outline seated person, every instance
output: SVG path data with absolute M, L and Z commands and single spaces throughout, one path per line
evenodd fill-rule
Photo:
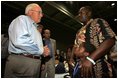
M 57 74 L 61 74 L 66 72 L 65 69 L 63 61 L 59 59 L 60 60 L 56 59 L 55 72 Z

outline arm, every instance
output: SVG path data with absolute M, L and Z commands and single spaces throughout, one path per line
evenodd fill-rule
M 111 48 L 115 43 L 115 38 L 111 38 L 106 40 L 100 45 L 100 47 L 92 53 L 89 57 L 94 60 L 96 60 L 105 55 Z
M 112 30 L 107 22 L 108 21 L 106 21 L 102 19 L 101 19 L 97 21 L 99 22 L 98 23 L 101 25 L 99 26 L 100 30 L 98 32 L 99 35 L 101 33 L 104 38 L 105 38 L 101 44 L 100 44 L 99 48 L 94 51 L 90 56 L 93 60 L 96 60 L 103 56 L 108 52 L 109 52 L 109 51 L 113 46 L 115 43 L 115 34 Z M 99 42 L 101 40 L 99 36 Z
M 94 51 L 89 57 L 95 61 L 96 60 L 100 58 L 106 54 L 108 50 L 109 52 L 110 48 L 114 45 L 115 41 L 115 39 L 113 38 L 106 40 L 101 44 L 99 48 Z M 93 65 L 89 60 L 85 59 L 82 61 L 81 75 L 81 76 L 86 77 L 91 77 L 93 75 L 92 72 L 92 67 Z

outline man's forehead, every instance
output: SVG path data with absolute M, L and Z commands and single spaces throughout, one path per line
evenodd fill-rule
M 49 30 L 45 30 L 46 33 L 49 33 L 51 31 Z
M 39 6 L 34 6 L 33 9 L 37 10 L 42 11 L 41 7 Z
M 87 13 L 85 12 L 89 12 L 89 10 L 87 8 L 83 7 L 81 9 L 80 7 L 79 13 L 83 12 Z
M 81 7 L 79 11 L 83 11 L 88 10 L 84 7 L 82 7 L 82 9 Z

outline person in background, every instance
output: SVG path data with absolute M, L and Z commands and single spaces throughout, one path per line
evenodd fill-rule
M 1 76 L 3 79 L 4 75 L 5 67 L 7 59 L 8 55 L 9 57 L 8 46 L 9 42 L 9 38 L 8 34 L 1 34 Z
M 43 27 L 44 29 L 43 25 L 38 23 L 37 29 L 42 36 Z M 39 77 L 41 77 L 42 65 L 42 61 L 43 63 L 42 59 L 43 55 L 41 55 L 41 65 L 40 70 Z M 44 44 L 43 45 L 44 47 Z
M 44 25 L 38 24 L 37 30 L 41 33 L 42 33 L 44 27 L 42 26 Z
M 69 74 L 71 78 L 72 76 L 73 71 L 75 64 L 75 62 L 72 50 L 73 49 L 73 45 L 72 45 L 67 48 L 66 59 L 68 64 L 69 70 Z
M 14 19 L 11 23 L 8 30 L 9 36 L 9 47 L 8 49 L 10 54 L 7 60 L 6 65 L 5 74 L 5 78 L 35 78 L 39 77 L 40 67 L 41 63 L 40 56 L 43 55 L 45 57 L 49 55 L 50 53 L 50 51 L 47 46 L 43 47 L 43 44 L 41 34 L 38 32 L 37 27 L 38 26 L 37 23 L 38 23 L 42 20 L 41 19 L 43 16 L 41 7 L 37 4 L 36 3 L 32 3 L 28 5 L 27 5 L 25 10 L 25 14 L 27 15 L 21 15 Z
M 56 47 L 56 40 L 55 40 L 51 38 L 50 39 L 51 33 L 49 29 L 45 29 L 44 32 L 43 36 L 44 36 L 43 40 L 45 46 L 46 44 L 47 46 L 50 50 L 50 55 L 46 57 L 43 57 L 42 60 L 42 67 L 41 70 L 42 68 L 41 74 L 41 78 L 46 78 L 44 77 L 50 78 L 54 78 L 55 76 L 55 61 Z M 47 77 L 46 75 L 47 73 Z
M 77 74 L 81 74 L 77 77 L 88 78 L 107 78 L 112 77 L 112 74 L 111 65 L 107 60 L 105 56 L 107 55 L 112 47 L 115 43 L 115 34 L 110 27 L 110 26 L 105 20 L 100 18 L 92 19 L 92 10 L 90 6 L 83 6 L 85 7 L 81 7 L 79 11 L 78 16 L 79 21 L 83 23 L 83 27 L 80 29 L 79 33 L 80 32 L 84 30 L 82 28 L 84 28 L 85 42 L 84 47 L 86 51 L 88 54 L 88 56 L 82 60 L 81 59 L 81 64 L 75 66 L 75 71 L 77 67 L 81 69 L 77 71 L 81 71 Z M 79 47 L 81 42 L 80 41 L 76 39 L 76 44 L 77 48 Z

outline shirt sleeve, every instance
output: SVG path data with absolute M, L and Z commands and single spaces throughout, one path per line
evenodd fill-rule
M 100 42 L 103 38 L 103 41 L 107 39 L 115 37 L 115 33 L 113 31 L 110 27 L 107 21 L 103 20 L 104 19 L 99 19 L 98 21 L 99 27 L 96 28 L 98 32 L 97 34 L 98 34 Z

